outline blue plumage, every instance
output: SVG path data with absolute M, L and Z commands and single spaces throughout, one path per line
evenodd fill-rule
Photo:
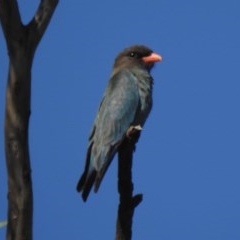
M 160 56 L 154 53 L 149 49 L 143 46 L 134 46 L 124 50 L 117 58 L 116 57 L 112 75 L 105 92 L 96 117 L 92 131 L 89 138 L 89 145 L 87 153 L 85 169 L 83 174 L 80 179 L 77 186 L 77 190 L 83 192 L 82 195 L 84 202 L 86 200 L 93 185 L 94 185 L 94 191 L 97 192 L 103 177 L 108 167 L 122 142 L 129 127 L 138 125 L 143 126 L 150 111 L 152 106 L 152 78 L 150 75 L 150 70 L 155 62 L 161 60 Z

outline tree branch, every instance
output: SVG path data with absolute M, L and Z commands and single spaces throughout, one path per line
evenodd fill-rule
M 31 44 L 36 47 L 44 34 L 45 31 L 49 23 L 57 5 L 59 1 L 60 0 L 41 0 L 41 1 L 35 14 L 35 15 L 28 25 L 28 27 L 30 30 L 31 36 L 30 38 L 33 43 Z
M 3 30 L 6 38 L 9 29 L 12 29 L 20 26 L 21 24 L 21 19 L 18 7 L 17 1 L 15 0 L 0 0 L 0 17 L 2 24 Z
M 142 200 L 142 194 L 138 194 L 133 196 L 132 172 L 131 173 L 132 165 L 133 153 L 135 149 L 135 145 L 140 135 L 140 130 L 135 128 L 130 128 L 127 132 L 127 136 L 123 142 L 120 148 L 118 158 L 118 190 L 120 197 L 120 201 L 118 209 L 117 226 L 116 236 L 116 240 L 131 240 L 132 234 L 132 220 L 135 208 Z
M 18 5 L 16 0 L 0 0 L 0 20 L 5 38 L 8 50 L 9 51 L 10 51 L 15 47 L 13 46 L 19 37 L 17 33 L 18 33 L 22 31 L 22 24 L 20 15 Z

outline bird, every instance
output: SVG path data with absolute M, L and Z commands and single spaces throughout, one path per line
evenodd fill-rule
M 152 108 L 152 93 L 153 79 L 150 72 L 156 62 L 162 61 L 162 57 L 144 45 L 133 45 L 123 50 L 116 58 L 113 66 L 112 73 L 101 102 L 89 138 L 89 142 L 86 157 L 85 167 L 83 172 L 77 185 L 77 191 L 82 193 L 82 198 L 85 203 L 93 186 L 95 192 L 97 192 L 104 176 L 115 155 L 118 151 L 121 144 L 126 137 L 127 131 L 132 127 L 141 130 Z

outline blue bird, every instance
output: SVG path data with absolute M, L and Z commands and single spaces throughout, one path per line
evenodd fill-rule
M 141 45 L 136 45 L 125 49 L 119 54 L 115 60 L 111 77 L 106 89 L 95 120 L 89 139 L 89 144 L 87 152 L 85 167 L 84 171 L 77 185 L 77 191 L 82 193 L 83 200 L 86 201 L 91 190 L 94 184 L 94 191 L 97 192 L 101 182 L 113 158 L 118 151 L 119 147 L 126 136 L 127 132 L 130 127 L 136 127 L 140 129 L 144 124 L 152 108 L 152 91 L 153 79 L 150 74 L 150 71 L 154 65 L 155 62 L 163 60 L 161 56 L 155 53 L 150 49 Z

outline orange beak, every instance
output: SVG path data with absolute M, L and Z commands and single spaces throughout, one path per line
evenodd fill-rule
M 152 54 L 146 57 L 143 57 L 142 60 L 146 63 L 152 63 L 160 61 L 162 61 L 162 57 L 159 55 L 155 53 L 152 53 Z

